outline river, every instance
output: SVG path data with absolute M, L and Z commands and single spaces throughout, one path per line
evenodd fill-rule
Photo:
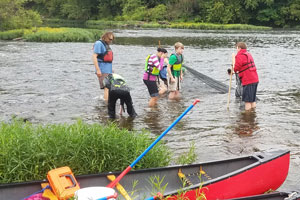
M 115 72 L 124 76 L 131 89 L 134 104 L 138 117 L 132 120 L 127 117 L 118 117 L 117 122 L 121 127 L 133 130 L 148 129 L 155 137 L 166 129 L 197 97 L 201 102 L 194 107 L 163 139 L 172 150 L 174 158 L 189 149 L 190 145 L 194 142 L 198 161 L 214 160 L 251 154 L 255 152 L 281 148 L 291 150 L 291 161 L 289 174 L 281 189 L 294 190 L 300 188 L 300 79 L 299 51 L 300 43 L 299 31 L 269 31 L 265 32 L 249 31 L 213 31 L 160 29 L 156 30 L 114 30 L 116 40 L 112 46 L 114 53 L 114 60 L 113 67 Z M 93 43 L 32 43 L 20 41 L 0 41 L 0 121 L 9 121 L 14 115 L 28 120 L 34 123 L 72 123 L 79 118 L 88 123 L 98 123 L 105 124 L 108 120 L 102 91 L 100 91 L 91 58 Z M 235 51 L 234 44 L 238 41 L 246 42 L 249 50 L 253 56 L 257 67 L 260 80 L 257 95 L 259 99 L 256 111 L 249 115 L 243 114 L 243 105 L 240 100 L 235 98 L 233 90 L 231 94 L 229 109 L 227 109 L 227 94 L 222 94 L 210 87 L 188 72 L 184 76 L 182 94 L 182 99 L 178 102 L 169 101 L 166 96 L 159 99 L 159 105 L 152 109 L 148 108 L 149 94 L 142 80 L 145 58 L 150 53 L 154 53 L 159 43 L 171 53 L 174 49 L 173 44 L 180 40 L 185 46 L 184 54 L 186 65 L 227 85 L 229 84 L 229 77 L 226 72 L 231 63 L 231 54 Z

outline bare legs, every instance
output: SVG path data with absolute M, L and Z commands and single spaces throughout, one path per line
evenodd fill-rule
M 248 111 L 252 109 L 256 108 L 256 102 L 245 102 L 245 110 Z
M 154 97 L 151 97 L 150 101 L 149 102 L 149 107 L 153 107 L 157 104 L 158 96 Z
M 108 88 L 104 88 L 104 99 L 107 104 L 108 101 L 109 92 Z
M 179 100 L 180 98 L 180 93 L 177 89 L 176 91 L 171 91 L 169 94 L 169 99 L 172 100 Z

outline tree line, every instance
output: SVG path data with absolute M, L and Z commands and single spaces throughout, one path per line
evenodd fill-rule
M 83 0 L 0 0 L 0 29 L 5 30 L 17 28 L 37 26 L 41 24 L 43 18 L 54 18 L 76 20 L 109 20 L 126 21 L 130 20 L 145 21 L 167 21 L 196 22 L 226 24 L 244 24 L 259 25 L 275 27 L 291 27 L 300 26 L 300 0 Z

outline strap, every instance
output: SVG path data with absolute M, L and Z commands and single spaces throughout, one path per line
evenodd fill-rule
M 243 70 L 238 72 L 238 74 L 239 74 L 251 68 L 256 67 L 254 61 L 252 60 L 251 59 L 249 63 L 248 61 L 249 57 L 248 57 L 247 53 L 243 53 L 243 56 L 244 54 L 247 58 L 247 64 L 246 62 L 243 66 L 242 64 L 242 67 L 247 65 L 252 64 L 250 66 Z

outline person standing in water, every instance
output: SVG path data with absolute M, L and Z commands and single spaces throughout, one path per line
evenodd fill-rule
M 257 88 L 259 81 L 257 71 L 252 55 L 247 51 L 247 47 L 245 43 L 243 42 L 239 42 L 236 44 L 237 54 L 232 54 L 233 63 L 235 63 L 234 68 L 235 73 L 238 73 L 239 77 L 241 80 L 243 88 L 242 95 L 242 99 L 245 103 L 245 110 L 248 110 L 256 108 L 256 98 Z
M 164 58 L 168 57 L 167 56 L 167 50 L 162 48 L 158 48 L 156 54 L 149 55 L 146 59 L 145 66 L 145 71 L 143 75 L 143 81 L 147 87 L 151 98 L 150 99 L 149 104 L 148 102 L 149 107 L 151 107 L 156 106 L 159 94 L 158 88 L 159 74 L 159 73 L 163 66 L 164 62 Z
M 175 100 L 173 99 L 179 99 L 180 97 L 181 82 L 183 79 L 182 65 L 183 61 L 183 56 L 184 46 L 182 43 L 178 42 L 174 44 L 175 48 L 175 54 L 171 54 L 170 59 L 169 57 L 169 62 L 167 66 L 168 84 L 169 95 L 169 99 Z
M 110 47 L 110 45 L 114 39 L 114 35 L 113 32 L 107 32 L 102 35 L 100 40 L 96 41 L 93 48 L 93 57 L 92 55 L 94 65 L 95 67 L 95 72 L 99 81 L 100 87 L 100 89 L 104 89 L 104 99 L 107 103 L 108 99 L 108 89 L 104 87 L 103 82 L 104 78 L 108 76 L 110 74 L 112 74 L 112 69 L 113 53 Z

